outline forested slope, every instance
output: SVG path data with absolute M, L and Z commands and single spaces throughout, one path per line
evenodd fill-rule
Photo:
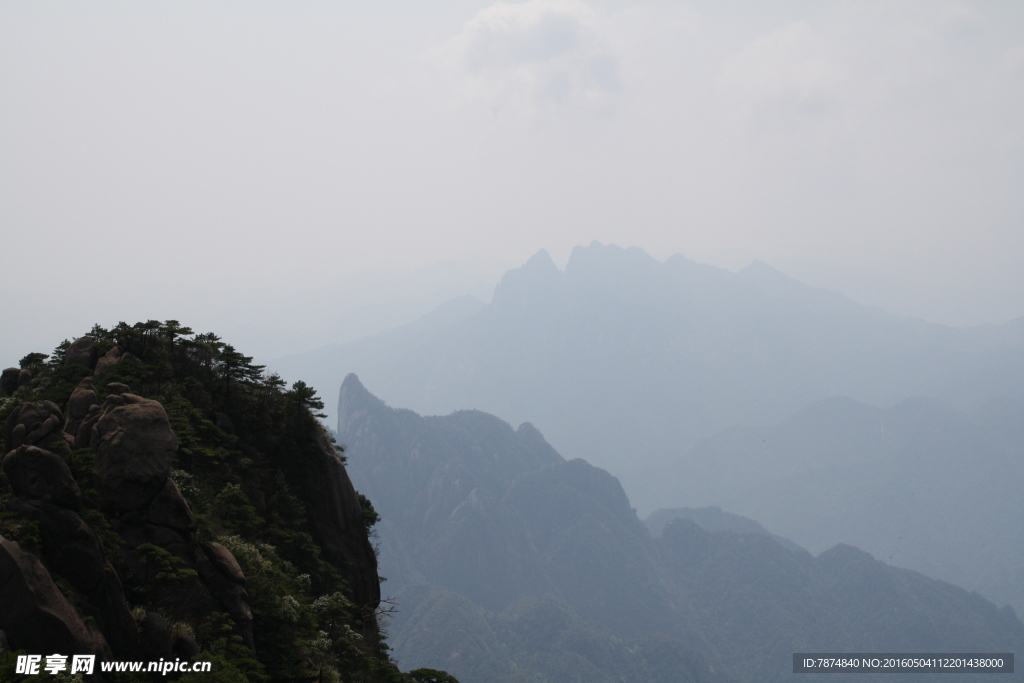
M 2 373 L 0 417 L 5 425 L 0 499 L 0 641 L 13 650 L 32 653 L 95 653 L 102 660 L 208 659 L 214 663 L 212 674 L 187 674 L 182 680 L 225 681 L 413 681 L 392 664 L 377 620 L 380 596 L 375 553 L 368 536 L 376 515 L 368 500 L 357 494 L 346 473 L 344 458 L 316 417 L 323 404 L 302 381 L 289 387 L 213 334 L 196 334 L 172 320 L 106 328 L 95 327 L 87 336 L 60 345 L 52 354 L 33 353 Z M 0 680 L 15 680 L 12 652 L 0 656 Z

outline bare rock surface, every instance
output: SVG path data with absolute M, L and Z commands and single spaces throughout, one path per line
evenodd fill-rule
M 108 373 L 112 367 L 120 361 L 122 357 L 122 349 L 118 346 L 114 346 L 102 357 L 98 359 L 94 371 L 93 376 L 98 380 Z
M 159 613 L 150 611 L 145 616 L 139 625 L 140 654 L 143 658 L 150 661 L 156 661 L 162 659 L 168 660 L 173 658 L 172 647 L 172 640 L 169 627 L 166 621 Z
M 146 507 L 163 487 L 178 446 L 177 439 L 173 433 L 165 410 L 159 402 L 126 393 L 108 397 L 102 414 L 91 431 L 90 444 L 97 453 L 96 467 L 100 493 L 112 507 L 126 511 L 140 510 Z
M 105 385 L 109 394 L 117 395 L 128 394 L 132 393 L 131 389 L 126 384 L 118 382 L 112 382 Z
M 316 450 L 302 453 L 296 472 L 315 541 L 321 546 L 324 559 L 337 567 L 350 588 L 356 604 L 365 609 L 376 609 L 380 600 L 380 585 L 377 579 L 377 557 L 364 531 L 363 518 L 358 496 L 351 482 L 344 464 L 337 454 L 330 436 L 321 426 Z
M 19 380 L 21 369 L 12 367 L 4 369 L 0 375 L 0 392 L 7 394 L 13 393 L 18 387 L 20 383 Z
M 233 554 L 225 547 L 219 543 L 213 542 L 209 544 L 209 555 L 211 560 L 215 567 L 221 571 L 226 577 L 237 583 L 244 584 L 246 580 L 245 576 L 239 564 Z
M 65 419 L 59 407 L 51 401 L 44 401 L 40 403 L 23 403 L 9 415 L 6 425 L 5 435 L 8 448 L 13 450 L 24 444 L 33 445 L 50 450 L 64 450 L 67 442 L 61 430 L 57 428 Z
M 172 651 L 174 656 L 185 661 L 189 661 L 193 659 L 200 653 L 200 649 L 194 638 L 185 634 L 179 634 L 174 637 L 172 644 Z
M 97 358 L 97 351 L 95 343 L 93 339 L 89 337 L 82 337 L 72 342 L 65 355 L 64 366 L 78 365 L 91 370 L 95 365 Z
M 42 500 L 51 500 L 58 505 L 77 510 L 81 502 L 80 490 L 65 461 L 59 456 L 49 451 L 31 445 L 23 445 L 7 454 L 2 461 L 2 468 L 15 495 Z
M 36 523 L 41 535 L 41 557 L 48 570 L 66 579 L 75 591 L 75 604 L 81 614 L 94 620 L 117 657 L 125 659 L 135 658 L 137 637 L 135 626 L 128 608 L 120 581 L 115 571 L 105 559 L 98 538 L 86 522 L 75 512 L 41 501 L 12 498 L 0 503 L 0 509 Z
M 174 481 L 168 476 L 163 486 L 148 507 L 148 519 L 153 524 L 161 525 L 180 530 L 187 530 L 192 527 L 194 520 L 193 514 Z
M 92 377 L 86 377 L 79 384 L 70 397 L 63 431 L 72 438 L 76 437 L 80 426 L 89 413 L 90 409 L 95 405 L 99 405 L 99 398 Z
M 222 565 L 217 561 L 224 558 L 212 557 L 208 559 L 203 558 L 196 567 L 200 576 L 212 595 L 223 607 L 235 622 L 245 643 L 254 650 L 253 623 L 253 615 L 248 600 L 248 594 L 243 585 L 228 577 Z M 207 555 L 215 555 L 211 552 Z
M 100 403 L 89 407 L 89 411 L 80 424 L 77 431 L 74 436 L 74 448 L 85 448 L 90 446 L 93 428 L 103 413 L 103 407 Z
M 94 626 L 87 626 L 54 584 L 48 571 L 33 555 L 21 549 L 17 543 L 0 536 L 0 630 L 4 630 L 11 647 L 37 653 L 95 654 L 110 660 L 111 653 L 107 642 Z

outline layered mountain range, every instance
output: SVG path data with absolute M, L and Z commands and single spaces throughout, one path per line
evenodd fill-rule
M 815 401 L 841 395 L 872 405 L 892 405 L 913 396 L 932 397 L 964 410 L 976 410 L 992 398 L 1024 397 L 1024 318 L 1005 325 L 959 329 L 891 315 L 858 304 L 837 293 L 805 286 L 759 261 L 736 273 L 675 256 L 661 263 L 639 249 L 597 244 L 575 248 L 564 270 L 558 270 L 544 250 L 504 276 L 487 306 L 467 297 L 453 301 L 416 323 L 368 338 L 277 361 L 274 366 L 285 374 L 308 377 L 325 391 L 335 392 L 346 372 L 355 372 L 388 401 L 427 414 L 445 414 L 464 408 L 479 409 L 514 421 L 534 423 L 567 457 L 580 457 L 615 472 L 640 510 L 690 504 L 651 484 L 694 443 L 730 427 L 774 424 Z
M 477 411 L 459 411 L 443 417 L 423 417 L 409 410 L 393 409 L 369 393 L 354 374 L 341 385 L 337 436 L 346 446 L 354 485 L 372 497 L 382 518 L 377 527 L 381 572 L 399 608 L 390 627 L 391 641 L 402 665 L 446 668 L 464 681 L 796 681 L 791 671 L 793 651 L 1021 651 L 1024 627 L 1009 607 L 1000 609 L 977 594 L 912 571 L 894 568 L 849 545 L 838 544 L 816 555 L 773 537 L 755 522 L 717 510 L 674 510 L 641 522 L 616 477 L 580 459 L 564 460 L 529 423 L 515 429 L 496 417 Z
M 930 399 L 909 399 L 884 410 L 846 398 L 834 398 L 813 403 L 782 422 L 772 426 L 734 428 L 702 441 L 666 468 L 656 481 L 674 487 L 677 498 L 695 506 L 717 504 L 754 518 L 817 554 L 839 540 L 861 547 L 892 564 L 914 569 L 977 591 L 999 604 L 1009 604 L 1024 614 L 1024 403 L 1018 399 L 994 400 L 971 413 L 955 410 Z
M 661 263 L 639 249 L 594 244 L 576 249 L 561 272 L 543 250 L 503 278 L 488 306 L 469 298 L 456 299 L 415 323 L 354 343 L 327 348 L 287 361 L 327 386 L 354 370 L 387 401 L 433 415 L 471 407 L 537 426 L 568 458 L 580 457 L 619 476 L 634 506 L 642 511 L 718 505 L 753 518 L 816 554 L 843 541 L 892 563 L 979 591 L 994 601 L 1023 609 L 1024 449 L 1024 318 L 998 326 L 955 328 L 895 316 L 857 304 L 840 294 L 806 286 L 757 261 L 736 274 L 675 256 Z

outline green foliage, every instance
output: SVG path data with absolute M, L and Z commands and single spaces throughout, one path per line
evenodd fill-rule
M 37 675 L 33 676 L 15 673 L 16 669 L 17 656 L 26 654 L 25 650 L 20 650 L 11 652 L 0 653 L 0 683 L 27 683 L 31 681 L 38 681 L 41 677 Z
M 421 668 L 409 672 L 409 676 L 414 683 L 459 683 L 456 678 L 445 672 L 427 668 Z
M 360 493 L 358 495 L 364 524 L 368 532 L 372 529 L 372 528 L 381 518 L 374 508 L 371 502 L 367 497 Z
M 317 397 L 315 390 L 300 380 L 294 383 L 289 394 L 295 405 L 296 410 L 300 413 L 307 412 L 319 418 L 327 417 L 321 412 L 324 408 L 323 401 Z
M 22 369 L 29 369 L 39 365 L 48 358 L 47 354 L 34 352 L 26 355 L 19 362 L 19 367 Z
M 265 522 L 259 515 L 247 496 L 238 484 L 227 483 L 217 497 L 215 506 L 224 523 L 229 529 L 251 534 Z
M 213 661 L 212 673 L 186 674 L 177 680 L 211 682 L 316 681 L 409 682 L 388 659 L 388 649 L 376 624 L 353 605 L 336 568 L 322 560 L 308 523 L 306 505 L 295 489 L 297 454 L 323 447 L 326 435 L 317 418 L 322 418 L 323 403 L 310 386 L 298 381 L 291 386 L 213 334 L 197 334 L 177 321 L 151 321 L 129 325 L 123 322 L 108 330 L 96 324 L 89 333 L 101 354 L 118 345 L 123 356 L 96 385 L 102 401 L 107 383 L 123 382 L 136 394 L 162 402 L 180 446 L 170 474 L 196 517 L 194 533 L 197 544 L 217 540 L 234 554 L 246 576 L 256 655 L 247 647 L 238 627 L 227 614 L 215 613 L 197 621 L 188 610 L 174 607 L 196 575 L 181 558 L 152 542 L 138 546 L 141 568 L 125 559 L 123 540 L 110 526 L 95 487 L 95 454 L 88 448 L 63 454 L 83 493 L 82 516 L 95 531 L 107 557 L 121 573 L 127 594 L 141 615 L 156 605 L 180 629 L 192 632 L 203 651 L 197 659 Z M 31 368 L 35 379 L 9 397 L 0 397 L 0 422 L 23 401 L 51 400 L 63 408 L 88 369 L 62 365 L 70 342 L 65 341 L 50 354 L 28 354 L 21 363 Z M 38 524 L 0 515 L 0 532 L 29 546 L 40 544 Z M 365 525 L 368 530 L 379 519 L 368 499 L 359 496 Z
M 50 354 L 47 364 L 50 368 L 56 368 L 62 366 L 71 343 L 70 340 L 65 339 L 56 347 L 52 354 Z
M 22 548 L 30 551 L 38 549 L 42 545 L 41 529 L 38 521 L 21 519 L 13 512 L 0 512 L 0 535 L 19 544 Z
M 170 581 L 186 579 L 197 575 L 196 571 L 186 567 L 184 561 L 163 548 L 151 543 L 146 543 L 139 546 L 138 550 L 142 552 L 147 565 L 147 569 L 154 578 L 159 581 Z

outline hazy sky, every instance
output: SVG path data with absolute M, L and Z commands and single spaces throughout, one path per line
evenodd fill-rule
M 325 320 L 376 295 L 358 283 L 364 270 L 378 283 L 447 260 L 460 264 L 455 288 L 491 280 L 544 247 L 562 264 L 573 246 L 595 240 L 641 246 L 660 259 L 676 253 L 735 269 L 758 257 L 812 284 L 832 287 L 872 305 L 949 324 L 999 323 L 1024 314 L 1024 2 L 593 2 L 554 0 L 519 2 L 59 2 L 6 0 L 0 6 L 0 290 L 4 317 L 1 366 L 99 322 L 171 317 L 226 334 L 248 316 L 300 323 L 307 314 Z

